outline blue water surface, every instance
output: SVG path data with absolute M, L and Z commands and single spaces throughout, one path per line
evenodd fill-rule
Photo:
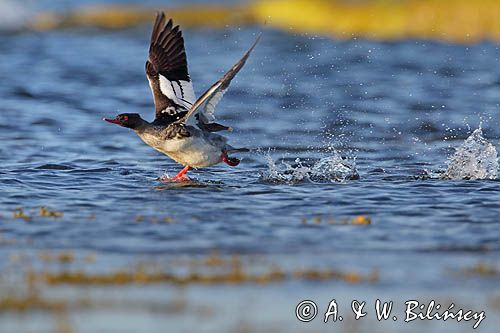
M 460 274 L 480 262 L 499 265 L 500 191 L 498 180 L 442 180 L 426 175 L 446 168 L 446 159 L 481 124 L 486 139 L 498 146 L 500 134 L 500 65 L 498 44 L 484 42 L 467 46 L 419 40 L 384 42 L 360 40 L 336 40 L 319 36 L 290 34 L 269 29 L 217 109 L 218 120 L 236 129 L 227 135 L 233 145 L 254 148 L 235 169 L 225 165 L 190 171 L 192 182 L 180 185 L 159 183 L 157 176 L 174 174 L 182 167 L 144 144 L 132 131 L 103 122 L 101 118 L 127 112 L 141 113 L 147 120 L 153 120 L 153 101 L 144 72 L 150 29 L 149 24 L 121 31 L 73 29 L 40 33 L 27 32 L 0 35 L 0 161 L 0 237 L 16 242 L 0 242 L 0 260 L 6 267 L 13 253 L 36 257 L 38 251 L 72 250 L 77 256 L 95 253 L 97 259 L 89 271 L 120 269 L 145 258 L 158 262 L 176 256 L 203 256 L 215 250 L 222 255 L 264 256 L 269 262 L 293 269 L 331 267 L 359 272 L 379 271 L 378 283 L 353 285 L 340 281 L 311 282 L 289 281 L 268 286 L 191 286 L 182 291 L 189 304 L 208 304 L 217 313 L 205 318 L 207 325 L 201 328 L 191 310 L 164 316 L 146 309 L 78 312 L 72 314 L 72 323 L 78 332 L 136 332 L 147 323 L 151 325 L 142 332 L 160 332 L 169 323 L 174 331 L 233 331 L 244 326 L 250 331 L 299 331 L 315 327 L 316 331 L 331 330 L 319 320 L 309 327 L 294 318 L 295 305 L 305 296 L 325 303 L 337 295 L 347 306 L 354 297 L 394 298 L 401 309 L 404 298 L 439 298 L 486 311 L 489 315 L 481 330 L 494 332 L 499 322 L 499 279 Z M 258 26 L 223 30 L 185 30 L 186 50 L 196 93 L 201 94 L 240 58 L 256 37 Z M 296 168 L 299 162 L 307 166 L 337 153 L 355 162 L 359 180 L 269 182 L 269 157 L 283 170 Z M 380 324 L 380 331 L 414 330 L 471 331 L 470 323 L 420 322 L 406 325 L 400 322 Z M 171 298 L 177 288 L 161 285 L 115 289 L 125 297 L 134 299 Z M 33 331 L 29 323 L 0 313 L 0 323 L 9 331 Z M 368 216 L 373 223 L 368 226 L 330 224 L 326 221 L 350 219 L 358 215 Z M 355 322 L 339 324 L 344 330 L 368 331 L 371 325 Z M 40 206 L 65 213 L 56 219 L 37 216 Z M 12 217 L 18 207 L 34 216 L 29 222 Z M 37 318 L 39 331 L 52 332 L 49 319 Z M 154 223 L 168 218 L 174 223 Z

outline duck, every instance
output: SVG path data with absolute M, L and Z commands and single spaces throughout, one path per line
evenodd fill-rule
M 232 80 L 245 64 L 248 58 L 263 34 L 259 34 L 254 43 L 237 63 L 196 100 L 193 85 L 188 70 L 187 58 L 182 32 L 178 24 L 174 26 L 172 18 L 167 20 L 165 13 L 159 12 L 156 16 L 152 31 L 148 56 L 145 67 L 146 75 L 153 95 L 155 108 L 155 119 L 151 123 L 144 119 L 137 113 L 122 113 L 113 118 L 102 118 L 107 122 L 133 130 L 146 144 L 184 166 L 173 178 L 165 177 L 159 179 L 162 181 L 183 181 L 189 179 L 186 174 L 190 168 L 203 168 L 215 165 L 223 162 L 232 167 L 238 166 L 240 159 L 229 155 L 250 150 L 246 148 L 236 148 L 230 145 L 227 138 L 219 133 L 223 131 L 232 131 L 232 128 L 215 122 L 215 109 L 227 90 Z

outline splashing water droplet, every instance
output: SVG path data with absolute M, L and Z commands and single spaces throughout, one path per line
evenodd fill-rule
M 481 179 L 497 179 L 499 165 L 497 152 L 495 146 L 488 141 L 483 136 L 482 129 L 478 128 L 469 136 L 461 146 L 457 148 L 454 154 L 448 159 L 447 163 L 448 167 L 445 173 L 440 176 L 444 179 L 451 179 L 455 180 L 464 179 L 476 180 Z
M 275 162 L 269 154 L 265 156 L 268 166 L 268 170 L 261 174 L 260 179 L 265 182 L 294 184 L 308 181 L 313 182 L 342 182 L 354 179 L 359 179 L 359 175 L 356 168 L 355 158 L 342 158 L 339 153 L 335 151 L 333 155 L 322 158 L 311 165 L 305 165 L 299 158 L 295 159 L 295 165 L 291 165 L 283 161 L 281 163 L 283 167 L 278 167 Z

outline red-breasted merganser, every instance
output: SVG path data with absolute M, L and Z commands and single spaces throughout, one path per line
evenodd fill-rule
M 156 115 L 155 120 L 151 123 L 141 118 L 139 114 L 133 113 L 120 114 L 114 119 L 103 118 L 108 122 L 132 129 L 145 143 L 185 166 L 174 178 L 161 179 L 168 181 L 178 181 L 186 179 L 185 175 L 190 167 L 206 167 L 223 162 L 231 166 L 239 165 L 239 158 L 229 157 L 229 153 L 249 151 L 243 148 L 235 148 L 228 144 L 226 138 L 213 132 L 225 130 L 231 131 L 231 128 L 214 122 L 214 115 L 215 107 L 227 90 L 231 81 L 244 65 L 251 52 L 259 40 L 260 35 L 252 46 L 236 64 L 218 81 L 196 100 L 191 80 L 189 75 L 183 38 L 179 26 L 173 26 L 172 18 L 167 21 L 164 13 L 159 13 L 156 18 L 152 33 L 148 59 L 146 63 L 146 73 L 154 98 Z

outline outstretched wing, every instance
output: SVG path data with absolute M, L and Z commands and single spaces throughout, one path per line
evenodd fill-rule
M 261 38 L 261 33 L 252 46 L 238 62 L 218 81 L 207 90 L 194 104 L 189 111 L 180 121 L 187 122 L 192 115 L 204 104 L 203 110 L 199 112 L 202 122 L 206 123 L 214 120 L 214 112 L 216 106 L 228 88 L 231 81 L 241 69 L 244 65 L 250 54 Z
M 154 97 L 156 116 L 155 122 L 172 122 L 181 118 L 192 106 L 196 99 L 191 81 L 188 72 L 187 61 L 184 46 L 184 40 L 178 26 L 174 27 L 171 18 L 166 23 L 166 18 L 164 13 L 158 13 L 153 28 L 150 45 L 148 59 L 146 63 L 146 73 Z

